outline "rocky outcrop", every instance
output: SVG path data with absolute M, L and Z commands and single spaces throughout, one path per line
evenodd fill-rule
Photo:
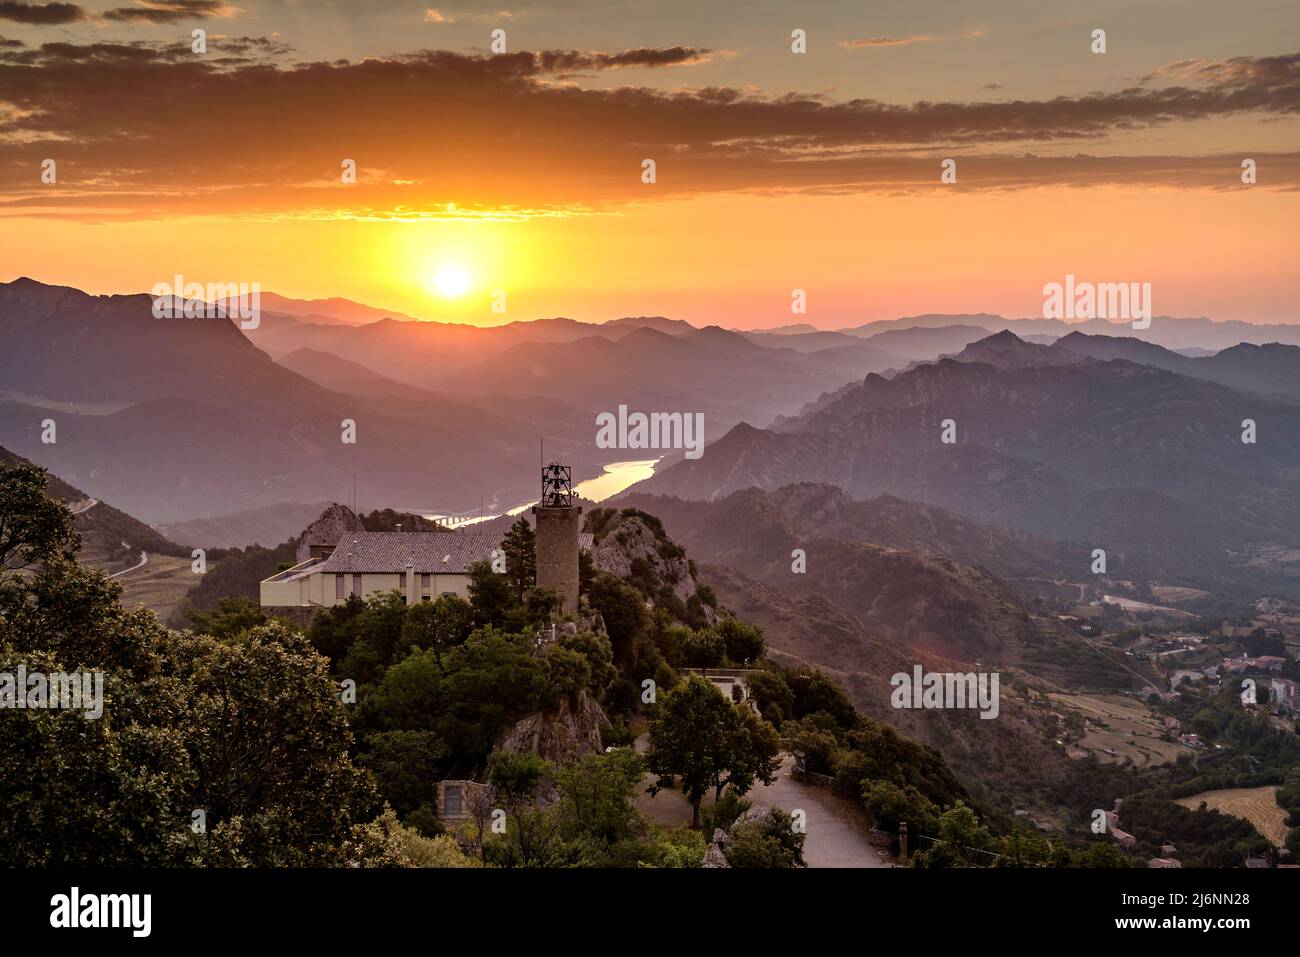
M 296 549 L 296 560 L 301 563 L 312 556 L 314 548 L 334 547 L 347 531 L 359 527 L 359 521 L 356 515 L 346 506 L 336 503 L 331 505 L 313 522 L 306 528 L 298 539 Z
M 533 753 L 558 765 L 570 764 L 592 754 L 602 753 L 603 749 L 602 732 L 611 724 L 599 703 L 584 691 L 578 694 L 575 703 L 565 697 L 555 712 L 536 712 L 521 719 L 503 736 L 497 746 L 499 750 L 521 753 Z
M 756 806 L 748 809 L 727 829 L 715 828 L 712 835 L 704 857 L 700 866 L 704 868 L 728 868 L 732 866 L 726 857 L 726 847 L 734 830 L 744 824 L 753 822 L 770 827 L 780 827 L 785 825 L 775 814 L 773 809 L 765 806 Z
M 731 868 L 723 850 L 727 837 L 726 832 L 720 828 L 715 828 L 710 843 L 705 853 L 701 867 L 706 868 Z
M 596 567 L 651 592 L 652 603 L 660 589 L 669 589 L 675 598 L 685 605 L 696 592 L 699 584 L 683 549 L 668 538 L 660 525 L 637 514 L 623 513 L 618 516 L 616 523 L 601 534 L 595 544 L 593 554 Z M 714 619 L 713 609 L 706 607 L 704 612 L 711 624 Z

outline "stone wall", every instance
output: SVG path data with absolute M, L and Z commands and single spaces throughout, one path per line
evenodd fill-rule
M 538 587 L 556 589 L 563 597 L 562 613 L 567 614 L 577 613 L 579 593 L 579 535 L 582 509 L 578 507 L 534 507 L 533 511 L 536 527 L 536 583 Z

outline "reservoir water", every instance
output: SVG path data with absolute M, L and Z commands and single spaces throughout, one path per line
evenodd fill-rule
M 636 483 L 652 476 L 659 458 L 653 459 L 615 462 L 606 464 L 601 475 L 580 481 L 573 487 L 576 494 L 591 502 L 600 502 L 621 492 Z M 531 508 L 536 502 L 530 501 L 510 508 L 503 512 L 498 511 L 491 514 L 449 515 L 430 514 L 423 517 L 439 521 L 450 521 L 457 527 L 475 524 L 497 518 L 502 514 L 517 515 Z

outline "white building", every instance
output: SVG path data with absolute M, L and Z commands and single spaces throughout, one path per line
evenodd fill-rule
M 267 608 L 328 607 L 345 602 L 351 594 L 364 598 L 396 589 L 409 604 L 433 600 L 445 594 L 468 598 L 469 568 L 475 562 L 492 560 L 492 552 L 501 547 L 501 533 L 468 530 L 427 532 L 372 532 L 360 530 L 345 532 L 327 554 L 315 555 L 260 582 L 260 605 Z M 591 534 L 579 535 L 580 548 L 591 549 Z

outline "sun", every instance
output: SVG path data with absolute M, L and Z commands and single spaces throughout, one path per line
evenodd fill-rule
M 448 299 L 457 299 L 466 293 L 470 286 L 470 276 L 464 268 L 457 264 L 447 264 L 440 267 L 434 275 L 432 281 L 433 286 L 440 295 Z

